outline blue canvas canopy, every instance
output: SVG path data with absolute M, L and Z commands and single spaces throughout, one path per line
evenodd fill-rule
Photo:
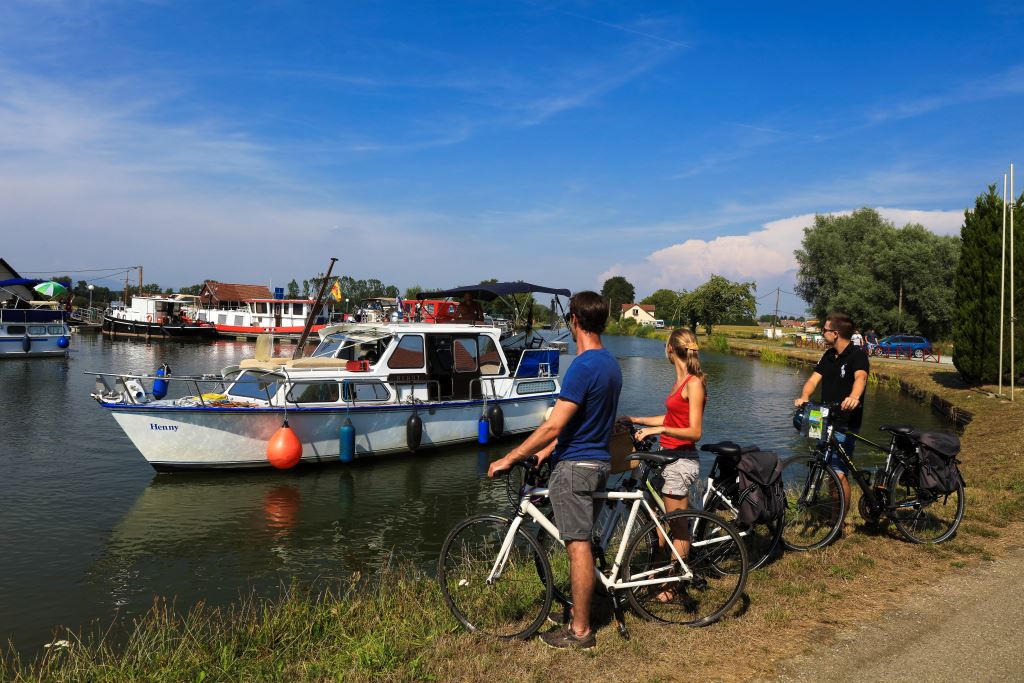
M 13 278 L 15 279 L 0 280 L 0 287 L 16 286 L 20 285 L 29 286 L 33 286 L 42 282 L 41 280 L 20 278 Z
M 521 281 L 516 282 L 488 283 L 458 287 L 447 290 L 431 292 L 421 292 L 417 295 L 417 299 L 438 299 L 452 297 L 458 298 L 467 292 L 471 293 L 476 300 L 489 301 L 512 294 L 533 293 L 542 293 L 571 297 L 571 290 L 545 287 Z

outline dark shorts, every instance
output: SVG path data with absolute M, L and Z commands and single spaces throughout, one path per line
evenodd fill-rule
M 559 529 L 561 541 L 589 541 L 592 537 L 593 527 L 601 508 L 600 501 L 595 501 L 591 495 L 594 491 L 604 491 L 611 463 L 603 461 L 577 460 L 558 461 L 549 479 L 549 496 L 553 507 L 555 524 Z

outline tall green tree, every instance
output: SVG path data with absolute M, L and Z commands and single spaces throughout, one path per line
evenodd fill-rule
M 805 228 L 801 248 L 794 253 L 799 264 L 796 291 L 806 301 L 817 318 L 822 319 L 829 311 L 840 310 L 849 314 L 860 329 L 874 328 L 883 334 L 902 332 L 922 333 L 931 337 L 944 337 L 950 333 L 953 319 L 953 277 L 959 257 L 960 241 L 954 237 L 936 235 L 916 223 L 897 228 L 872 209 L 863 208 L 848 216 L 817 215 L 813 225 Z
M 708 281 L 685 295 L 683 302 L 683 315 L 688 320 L 690 329 L 695 330 L 698 324 L 703 324 L 708 335 L 712 335 L 714 326 L 718 325 L 727 320 L 752 317 L 756 311 L 756 282 L 733 282 L 720 275 L 712 275 Z
M 610 315 L 615 319 L 620 318 L 622 305 L 635 302 L 635 287 L 622 276 L 613 276 L 605 281 L 602 287 L 601 294 L 605 299 L 609 301 Z
M 670 324 L 677 322 L 676 318 L 681 310 L 682 299 L 686 293 L 685 291 L 677 292 L 670 289 L 660 289 L 641 300 L 640 303 L 655 306 L 655 317 L 669 321 Z
M 997 382 L 999 373 L 999 329 L 1000 293 L 1002 274 L 1003 202 L 994 185 L 990 185 L 987 192 L 977 196 L 974 210 L 967 210 L 961 234 L 962 247 L 955 279 L 955 311 L 953 328 L 954 364 L 965 379 L 972 382 Z M 1009 277 L 1010 267 L 1016 266 L 1016 275 L 1022 274 L 1020 265 L 1024 258 L 1024 231 L 1015 230 L 1014 256 L 1016 264 L 1009 264 L 1010 243 L 1007 233 L 1007 261 L 1004 321 L 1005 327 L 1003 369 L 1006 380 L 1010 371 L 1009 342 Z M 1018 327 L 1015 342 L 1017 352 L 1016 375 L 1024 373 L 1024 331 Z M 1024 291 L 1023 277 L 1014 277 L 1018 303 Z M 1014 211 L 1016 215 L 1024 215 L 1024 195 L 1016 200 Z
M 287 285 L 287 298 L 294 299 L 299 298 L 300 290 L 299 285 L 296 279 L 292 279 Z

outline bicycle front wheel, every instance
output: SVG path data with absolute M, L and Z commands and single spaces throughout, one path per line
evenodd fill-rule
M 766 564 L 775 553 L 781 539 L 783 530 L 783 518 L 781 517 L 766 523 L 756 523 L 752 525 L 741 524 L 737 518 L 738 484 L 734 481 L 729 483 L 715 482 L 715 488 L 704 506 L 704 510 L 721 517 L 733 524 L 745 543 L 750 570 L 756 569 Z M 698 523 L 696 532 L 699 536 L 703 532 Z
M 908 540 L 914 543 L 925 544 L 940 543 L 952 537 L 956 532 L 962 520 L 964 512 L 964 492 L 962 484 L 958 482 L 956 491 L 948 495 L 937 495 L 916 486 L 916 473 L 907 471 L 901 463 L 895 467 L 889 481 L 890 501 L 889 515 L 899 532 Z
M 459 622 L 467 629 L 506 639 L 527 638 L 536 632 L 544 622 L 551 608 L 553 592 L 551 568 L 545 553 L 534 539 L 521 528 L 517 530 L 505 561 L 492 576 L 501 548 L 510 530 L 508 519 L 491 515 L 481 515 L 464 520 L 451 531 L 443 544 L 437 570 L 437 575 L 445 603 Z
M 631 539 L 624 556 L 622 571 L 622 583 L 649 581 L 653 583 L 626 588 L 627 599 L 637 613 L 648 620 L 699 627 L 718 621 L 736 602 L 743 592 L 748 570 L 748 562 L 744 542 L 733 526 L 715 515 L 696 510 L 680 510 L 665 515 L 660 521 L 673 537 L 690 540 L 690 547 L 684 558 L 685 570 L 669 549 L 653 521 Z M 693 532 L 696 526 L 700 529 L 699 539 Z
M 788 550 L 803 551 L 824 547 L 835 540 L 841 531 L 846 505 L 845 497 L 837 474 L 833 469 L 822 464 L 815 457 L 798 456 L 787 459 L 783 464 L 782 477 L 787 503 L 781 541 Z

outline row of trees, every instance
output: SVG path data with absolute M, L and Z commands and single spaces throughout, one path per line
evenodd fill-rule
M 881 334 L 918 333 L 933 338 L 947 338 L 953 327 L 954 310 L 953 279 L 960 257 L 960 241 L 957 237 L 936 235 L 919 224 L 909 224 L 899 228 L 871 208 L 863 208 L 847 216 L 817 215 L 812 226 L 805 228 L 801 248 L 794 253 L 798 264 L 796 291 L 809 304 L 812 314 L 820 320 L 832 309 L 847 312 L 862 331 L 873 328 Z
M 690 291 L 684 290 L 659 289 L 638 303 L 655 306 L 657 316 L 671 325 L 684 321 L 692 330 L 701 324 L 710 335 L 715 326 L 734 321 L 752 322 L 756 311 L 756 282 L 733 282 L 720 275 L 712 275 L 707 282 Z M 622 276 L 615 276 L 605 281 L 601 293 L 610 303 L 611 317 L 618 320 L 621 315 L 622 305 L 635 303 L 635 287 Z

